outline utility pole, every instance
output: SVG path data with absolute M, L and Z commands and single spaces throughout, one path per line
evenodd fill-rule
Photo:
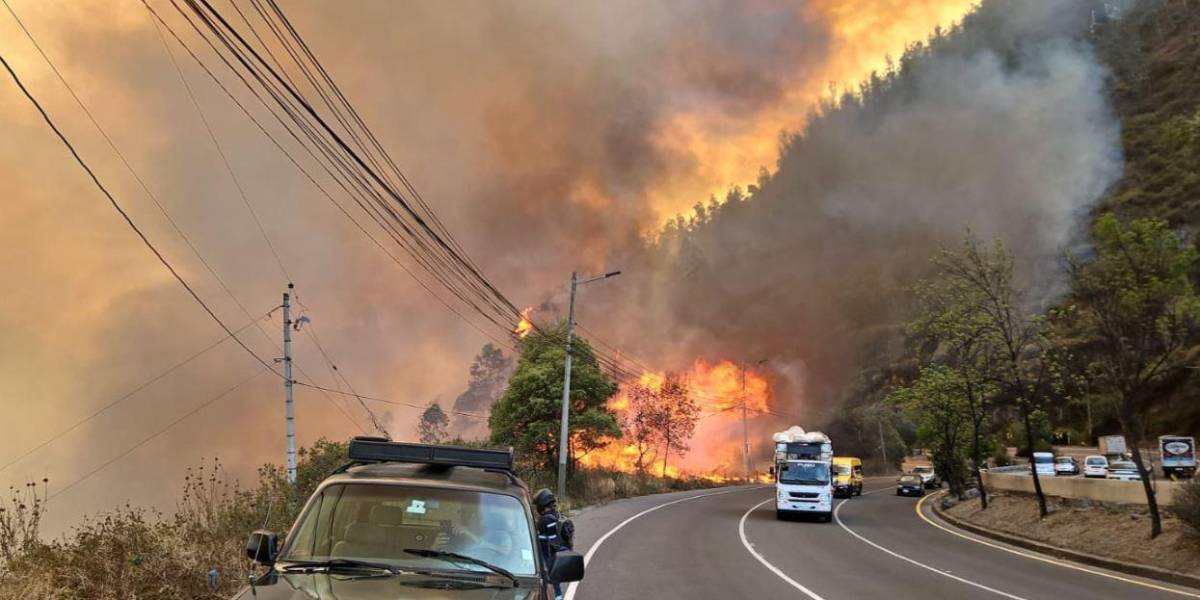
M 883 421 L 882 406 L 878 402 L 876 406 L 878 431 L 880 439 L 882 457 L 885 465 L 885 467 L 888 463 L 886 452 L 886 446 L 883 433 L 882 422 Z
M 751 477 L 750 466 L 750 454 L 748 436 L 747 407 L 748 399 L 746 393 L 746 366 L 743 362 L 741 378 L 742 412 L 743 438 L 744 443 L 743 448 L 744 475 L 747 482 L 749 482 Z
M 742 407 L 743 441 L 744 475 L 747 482 L 751 480 L 751 461 L 750 457 L 751 453 L 748 437 L 748 397 L 746 391 L 746 377 L 747 365 L 743 362 L 741 365 L 741 385 Z M 769 359 L 761 359 L 754 364 L 761 365 L 766 363 Z
M 566 350 L 560 426 L 558 477 L 558 497 L 560 501 L 566 497 L 566 489 L 569 441 L 569 421 L 570 389 L 573 346 L 574 315 L 576 291 L 578 286 L 595 281 L 619 275 L 622 271 L 614 271 L 582 281 L 578 281 L 577 272 L 572 272 L 569 288 L 569 302 L 566 339 Z
M 566 338 L 566 350 L 560 426 L 560 440 L 558 474 L 558 498 L 562 499 L 566 497 L 566 487 L 568 452 L 570 388 L 572 363 L 575 296 L 578 284 L 577 273 L 573 271 L 569 286 L 569 303 Z
M 295 286 L 289 282 L 287 292 L 283 293 L 282 313 L 283 317 L 283 367 L 285 398 L 286 463 L 287 471 L 287 481 L 294 484 L 296 480 L 296 451 L 294 413 L 292 368 L 291 345 L 290 293 Z

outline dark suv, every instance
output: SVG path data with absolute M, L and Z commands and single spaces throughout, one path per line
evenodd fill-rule
M 491 450 L 390 442 L 384 439 L 359 437 L 351 441 L 349 453 L 351 461 L 322 482 L 305 506 L 282 546 L 274 533 L 263 531 L 252 533 L 247 546 L 248 557 L 269 570 L 234 598 L 238 600 L 433 598 L 546 599 L 550 581 L 567 582 L 583 579 L 583 558 L 575 552 L 559 552 L 552 566 L 545 564 L 539 548 L 526 485 L 514 474 L 512 450 Z

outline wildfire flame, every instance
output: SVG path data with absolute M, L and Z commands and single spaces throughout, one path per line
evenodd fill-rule
M 520 314 L 521 318 L 513 331 L 518 338 L 525 338 L 533 329 L 533 324 L 529 316 L 533 309 L 532 306 L 521 311 Z
M 673 374 L 686 384 L 689 396 L 701 411 L 690 443 L 691 449 L 683 456 L 669 455 L 664 469 L 662 448 L 653 449 L 647 472 L 674 478 L 699 477 L 719 484 L 743 477 L 742 408 L 744 401 L 747 419 L 757 419 L 769 411 L 770 386 L 763 376 L 732 361 L 708 362 L 699 359 L 685 372 Z M 610 444 L 579 457 L 579 462 L 585 466 L 605 468 L 631 473 L 636 472 L 640 448 L 627 440 L 616 440 Z M 630 410 L 630 394 L 635 386 L 657 392 L 661 390 L 668 377 L 666 373 L 646 372 L 634 383 L 626 384 L 608 403 L 608 407 L 622 417 Z M 751 434 L 751 447 L 762 447 L 761 434 Z M 765 476 L 756 472 L 755 478 L 760 480 Z

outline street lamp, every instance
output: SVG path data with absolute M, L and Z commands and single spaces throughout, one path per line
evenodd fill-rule
M 558 497 L 564 500 L 566 496 L 566 478 L 568 454 L 569 414 L 569 399 L 571 376 L 575 297 L 578 286 L 620 275 L 621 271 L 617 270 L 582 280 L 578 279 L 576 271 L 572 273 L 569 289 L 569 305 L 567 325 L 565 366 L 561 413 L 560 440 L 558 474 Z

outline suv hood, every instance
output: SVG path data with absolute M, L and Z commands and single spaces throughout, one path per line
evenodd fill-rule
M 521 578 L 521 588 L 479 588 L 465 581 L 452 578 L 417 575 L 362 577 L 356 574 L 335 573 L 287 574 L 270 573 L 259 580 L 254 590 L 246 587 L 233 600 L 423 600 L 427 599 L 500 600 L 532 600 L 537 598 L 536 578 Z

